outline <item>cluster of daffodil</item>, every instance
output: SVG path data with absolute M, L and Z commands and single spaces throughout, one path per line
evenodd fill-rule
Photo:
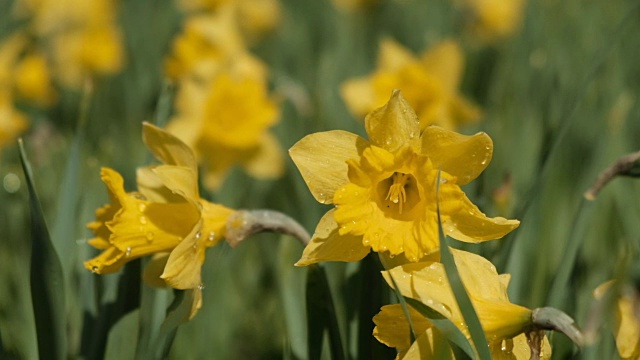
M 27 127 L 27 120 L 16 106 L 15 102 L 23 102 L 28 105 L 43 108 L 51 105 L 57 100 L 57 88 L 79 90 L 85 81 L 97 76 L 113 74 L 120 70 L 123 64 L 123 54 L 121 34 L 116 21 L 116 6 L 113 0 L 17 0 L 14 4 L 12 17 L 20 26 L 0 41 L 0 149 L 4 143 L 12 140 Z
M 203 163 L 206 170 L 205 185 L 212 190 L 219 188 L 230 168 L 239 164 L 251 175 L 260 178 L 273 178 L 281 175 L 284 169 L 282 151 L 278 142 L 268 129 L 279 121 L 279 111 L 277 102 L 269 93 L 267 67 L 247 49 L 247 41 L 254 40 L 262 33 L 271 29 L 279 20 L 279 3 L 274 0 L 241 0 L 219 1 L 184 0 L 179 3 L 187 15 L 182 33 L 178 35 L 173 44 L 172 53 L 166 61 L 166 74 L 177 83 L 176 114 L 166 128 L 193 148 L 199 161 Z

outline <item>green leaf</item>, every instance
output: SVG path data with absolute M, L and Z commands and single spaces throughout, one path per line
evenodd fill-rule
M 136 354 L 140 315 L 139 309 L 134 311 L 133 311 L 121 318 L 110 330 L 107 341 L 104 358 L 107 360 L 123 360 L 134 359 Z
M 440 212 L 439 203 L 440 170 L 439 169 L 436 187 L 437 204 L 437 211 L 439 235 L 441 262 L 444 266 L 447 277 L 455 297 L 471 336 L 473 342 L 481 360 L 491 360 L 491 356 L 487 340 L 478 317 L 463 284 L 459 274 L 452 254 L 449 248 L 448 243 L 443 231 Z
M 472 346 L 466 337 L 456 325 L 447 318 L 435 310 L 415 299 L 407 297 L 402 297 L 405 301 L 424 316 L 429 319 L 437 330 L 446 337 L 455 355 L 456 359 L 475 359 L 475 352 Z
M 340 360 L 345 358 L 343 350 L 339 327 L 333 302 L 331 293 L 325 271 L 321 266 L 315 264 L 308 267 L 308 271 L 306 291 L 307 316 L 308 330 L 308 356 L 309 360 L 321 359 L 324 330 L 328 330 L 331 354 L 331 358 Z
M 146 353 L 146 358 L 153 359 L 163 359 L 167 358 L 177 331 L 178 326 L 188 321 L 194 297 L 194 290 L 174 290 L 175 297 L 172 303 L 167 310 L 167 314 L 165 319 L 162 324 L 158 335 L 153 342 L 152 350 Z
M 40 358 L 45 359 L 66 359 L 66 333 L 65 310 L 65 297 L 63 276 L 61 263 L 51 240 L 34 184 L 32 170 L 26 154 L 22 140 L 19 140 L 20 157 L 29 192 L 31 221 L 31 250 L 30 283 L 32 302 L 34 314 L 38 347 Z

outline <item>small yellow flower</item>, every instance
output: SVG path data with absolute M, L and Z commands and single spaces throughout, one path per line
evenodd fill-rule
M 441 180 L 439 194 L 442 225 L 448 235 L 461 241 L 476 242 L 500 238 L 518 226 L 519 221 L 500 218 L 488 218 L 468 199 L 460 187 L 476 178 L 485 168 L 491 159 L 493 147 L 491 139 L 484 133 L 466 136 L 433 126 L 427 127 L 422 133 L 415 113 L 399 91 L 395 91 L 386 105 L 370 113 L 364 120 L 369 142 L 354 134 L 342 131 L 330 131 L 308 135 L 290 148 L 290 154 L 315 198 L 322 203 L 332 203 L 336 206 L 323 217 L 297 265 L 305 265 L 322 261 L 359 261 L 370 251 L 387 252 L 392 256 L 403 254 L 412 262 L 438 251 L 439 243 L 436 204 L 436 184 L 439 168 Z
M 212 78 L 230 61 L 249 61 L 250 56 L 246 53 L 246 47 L 243 40 L 233 19 L 233 13 L 225 9 L 212 15 L 198 15 L 189 17 L 185 23 L 183 32 L 174 40 L 171 54 L 165 63 L 166 74 L 173 79 L 181 79 L 190 77 L 200 80 L 207 81 Z
M 196 161 L 192 151 L 183 143 L 172 135 L 152 125 L 144 123 L 143 140 L 148 147 L 163 164 L 139 169 L 137 175 L 139 193 L 126 193 L 123 186 L 123 179 L 116 171 L 106 168 L 101 171 L 102 179 L 108 190 L 110 203 L 96 211 L 96 220 L 87 225 L 97 236 L 88 242 L 103 252 L 85 263 L 85 267 L 95 273 L 105 274 L 117 271 L 127 262 L 140 257 L 161 253 L 169 253 L 168 257 L 158 260 L 167 262 L 160 277 L 169 285 L 178 289 L 201 289 L 201 268 L 204 261 L 206 248 L 217 244 L 224 236 L 227 217 L 234 211 L 219 205 L 210 203 L 200 198 L 198 194 Z
M 0 149 L 1 149 L 10 144 L 23 132 L 28 128 L 28 122 L 22 113 L 15 109 L 10 95 L 0 88 Z
M 526 0 L 456 0 L 463 8 L 470 13 L 469 31 L 477 38 L 481 41 L 489 43 L 506 38 L 515 34 L 521 26 L 524 8 L 526 4 Z
M 464 57 L 458 44 L 451 40 L 443 41 L 424 53 L 418 58 L 393 40 L 386 39 L 381 42 L 377 69 L 371 75 L 347 81 L 342 87 L 342 96 L 351 112 L 359 118 L 371 111 L 385 104 L 389 93 L 395 89 L 400 89 L 409 103 L 418 115 L 422 129 L 429 125 L 434 124 L 453 130 L 466 123 L 477 121 L 481 115 L 481 111 L 458 93 L 458 89 L 464 68 Z
M 625 289 L 623 293 L 617 300 L 615 311 L 615 326 L 614 333 L 616 340 L 616 345 L 621 359 L 640 360 L 640 297 L 637 292 L 630 289 Z M 597 287 L 594 292 L 595 298 L 602 298 L 606 292 L 613 285 L 613 281 L 609 281 Z
M 266 83 L 258 77 L 235 72 L 219 74 L 206 88 L 192 82 L 183 82 L 177 101 L 177 117 L 168 124 L 167 129 L 191 146 L 202 160 L 207 172 L 205 179 L 206 186 L 215 190 L 221 185 L 228 171 L 235 165 L 241 165 L 249 174 L 258 178 L 273 178 L 281 175 L 284 168 L 281 148 L 276 138 L 267 130 L 279 120 L 279 111 L 275 102 L 268 96 Z
M 508 274 L 499 275 L 493 265 L 487 260 L 473 253 L 452 249 L 453 254 L 459 273 L 486 334 L 494 359 L 529 359 L 530 354 L 524 332 L 531 323 L 531 310 L 510 302 L 507 295 L 507 288 L 510 278 Z M 393 287 L 392 277 L 403 295 L 420 301 L 449 319 L 470 339 L 468 330 L 447 279 L 443 264 L 436 262 L 406 264 L 383 272 L 383 276 L 389 285 Z M 430 322 L 415 310 L 410 307 L 410 313 L 416 333 L 416 342 L 410 343 L 408 323 L 400 305 L 384 306 L 381 311 L 374 319 L 376 326 L 374 336 L 381 342 L 400 351 L 399 358 L 408 359 L 424 359 L 441 352 L 448 355 L 450 351 L 443 336 L 434 328 Z M 552 352 L 545 336 L 543 343 L 542 358 L 549 359 Z
M 50 105 L 55 99 L 56 95 L 51 83 L 51 76 L 48 64 L 42 54 L 34 53 L 28 55 L 20 61 L 15 71 L 15 86 L 17 91 L 23 99 L 29 100 L 44 106 Z

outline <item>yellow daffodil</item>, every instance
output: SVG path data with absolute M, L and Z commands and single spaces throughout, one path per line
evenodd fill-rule
M 397 90 L 386 105 L 370 113 L 365 119 L 365 127 L 369 140 L 344 131 L 330 131 L 308 135 L 290 149 L 290 154 L 317 201 L 336 205 L 320 221 L 310 242 L 297 265 L 305 265 L 322 261 L 359 261 L 371 250 L 395 256 L 402 254 L 411 262 L 438 251 L 439 242 L 436 203 L 436 182 L 440 168 L 439 200 L 443 228 L 448 235 L 461 241 L 476 242 L 500 238 L 518 226 L 519 221 L 500 218 L 488 218 L 468 199 L 460 187 L 476 178 L 491 161 L 493 146 L 491 139 L 483 132 L 468 137 L 432 125 L 421 132 L 416 113 Z
M 456 0 L 465 11 L 469 13 L 469 30 L 479 41 L 490 43 L 513 35 L 520 27 L 522 22 L 523 12 L 526 4 L 526 0 Z
M 25 15 L 32 21 L 31 25 L 37 38 L 48 45 L 45 49 L 50 52 L 48 57 L 52 66 L 55 79 L 65 86 L 75 88 L 81 87 L 86 79 L 95 76 L 114 74 L 122 68 L 124 60 L 121 34 L 116 22 L 117 9 L 114 0 L 94 0 L 90 1 L 74 0 L 41 0 L 31 1 L 21 0 L 20 4 Z
M 21 133 L 27 129 L 28 123 L 22 113 L 15 109 L 10 95 L 6 92 L 0 89 L 0 149 L 12 143 Z
M 280 23 L 281 15 L 281 6 L 279 0 L 177 0 L 178 6 L 184 11 L 188 13 L 194 13 L 205 12 L 211 14 L 216 14 L 224 12 L 230 14 L 233 25 L 249 40 L 257 39 L 264 34 L 274 29 Z
M 640 297 L 636 291 L 629 289 L 623 289 L 623 292 L 617 300 L 615 310 L 614 335 L 616 339 L 616 344 L 619 354 L 622 359 L 630 359 L 636 360 L 640 359 Z M 602 298 L 607 291 L 611 288 L 614 282 L 610 281 L 599 286 L 594 292 L 595 298 Z
M 401 45 L 390 39 L 386 39 L 381 42 L 378 58 L 378 67 L 371 75 L 347 81 L 342 87 L 342 96 L 351 112 L 359 118 L 384 104 L 390 92 L 395 89 L 400 89 L 409 103 L 419 116 L 421 130 L 432 123 L 454 131 L 462 124 L 478 120 L 482 112 L 458 93 L 458 89 L 464 68 L 464 58 L 459 45 L 451 40 L 443 41 L 422 54 L 421 58 L 416 57 Z
M 181 79 L 189 77 L 204 81 L 209 81 L 219 72 L 221 67 L 227 66 L 229 62 L 251 62 L 258 64 L 258 60 L 253 60 L 246 52 L 246 47 L 237 27 L 233 20 L 233 14 L 229 11 L 220 11 L 212 15 L 204 14 L 189 17 L 185 24 L 183 32 L 174 40 L 172 52 L 164 65 L 168 76 L 174 79 Z M 256 69 L 261 65 L 255 65 Z
M 49 105 L 54 101 L 56 96 L 54 88 L 52 86 L 49 68 L 45 58 L 40 54 L 35 53 L 28 55 L 20 61 L 15 71 L 15 87 L 20 96 L 25 99 L 39 104 L 43 106 Z
M 279 113 L 276 103 L 269 98 L 265 82 L 257 76 L 245 75 L 241 72 L 219 74 L 206 88 L 192 82 L 183 82 L 177 101 L 177 117 L 168 124 L 167 129 L 192 147 L 205 165 L 207 172 L 205 180 L 207 187 L 215 190 L 220 186 L 230 168 L 235 165 L 241 165 L 249 174 L 258 178 L 273 178 L 279 176 L 284 169 L 281 148 L 276 138 L 267 130 L 278 121 Z
M 507 295 L 507 288 L 510 276 L 506 274 L 500 275 L 489 261 L 472 253 L 452 249 L 457 268 L 487 337 L 493 359 L 530 359 L 530 353 L 524 333 L 532 323 L 531 310 L 510 302 Z M 469 332 L 447 279 L 443 264 L 436 262 L 423 262 L 406 264 L 383 272 L 383 276 L 389 285 L 393 287 L 392 277 L 403 295 L 420 301 L 449 319 L 470 339 Z M 416 334 L 416 341 L 411 345 L 408 323 L 400 305 L 384 306 L 381 311 L 374 319 L 375 324 L 374 335 L 380 342 L 398 349 L 400 359 L 426 359 L 439 354 L 451 354 L 444 337 L 434 328 L 430 322 L 414 309 L 410 308 L 410 313 Z M 551 351 L 546 336 L 543 340 L 541 358 L 550 359 Z
M 201 267 L 204 261 L 206 248 L 215 245 L 224 237 L 226 221 L 232 210 L 203 200 L 198 196 L 197 165 L 193 153 L 186 145 L 169 133 L 150 124 L 144 124 L 143 139 L 146 145 L 163 164 L 138 170 L 138 193 L 125 193 L 122 177 L 114 170 L 103 168 L 101 174 L 109 192 L 110 203 L 96 211 L 96 220 L 87 225 L 97 236 L 88 242 L 103 252 L 85 263 L 85 267 L 95 273 L 104 274 L 118 271 L 125 263 L 136 258 L 161 253 L 170 253 L 157 261 L 167 262 L 160 277 L 169 285 L 178 289 L 201 289 Z

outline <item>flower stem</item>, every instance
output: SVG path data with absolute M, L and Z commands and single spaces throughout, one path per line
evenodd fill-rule
M 298 239 L 305 247 L 309 242 L 311 237 L 307 231 L 296 221 L 290 217 L 277 211 L 271 210 L 238 210 L 228 218 L 225 237 L 230 246 L 235 247 L 242 241 L 251 235 L 263 232 L 272 232 L 290 235 Z

